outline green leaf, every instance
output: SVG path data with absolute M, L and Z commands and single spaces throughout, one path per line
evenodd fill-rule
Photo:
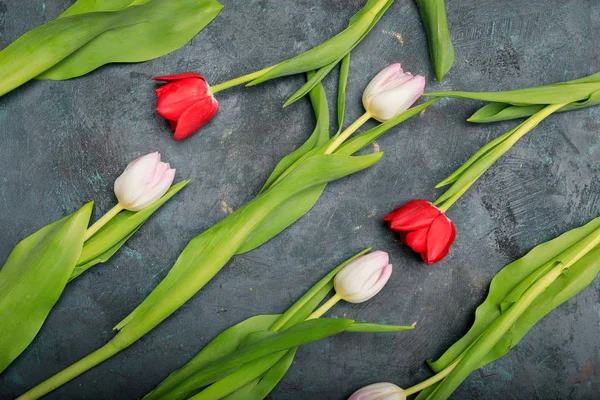
M 288 350 L 288 351 L 284 357 L 283 357 L 260 378 L 249 383 L 235 392 L 225 397 L 224 400 L 262 400 L 270 393 L 286 374 L 294 359 L 297 348 Z
M 43 79 L 68 79 L 84 74 L 108 62 L 137 62 L 161 56 L 182 46 L 218 14 L 221 5 L 213 0 L 154 0 L 145 4 L 125 8 L 110 12 L 96 12 L 73 15 L 55 20 L 31 30 L 0 52 L 0 69 L 3 73 L 3 78 L 0 84 L 0 96 L 36 77 Z
M 337 274 L 341 270 L 356 259 L 371 251 L 371 247 L 363 250 L 339 265 L 331 271 L 318 282 L 284 313 L 279 318 L 270 329 L 276 331 L 286 328 L 306 319 L 320 303 L 333 287 L 333 280 Z
M 232 354 L 213 363 L 189 378 L 162 398 L 175 400 L 180 399 L 201 388 L 227 376 L 244 364 L 281 351 L 297 347 L 303 344 L 310 343 L 341 332 L 354 322 L 347 319 L 332 319 L 322 318 L 301 322 L 282 332 L 277 333 L 254 345 L 242 348 Z
M 88 269 L 97 264 L 107 261 L 143 224 L 150 216 L 190 182 L 188 179 L 173 185 L 161 198 L 145 209 L 137 212 L 123 211 L 118 214 L 89 239 L 85 243 L 79 260 L 70 279 L 71 281 Z
M 220 399 L 232 393 L 257 379 L 267 372 L 287 354 L 289 350 L 282 350 L 282 351 L 268 355 L 245 364 L 235 371 L 207 387 L 197 394 L 191 397 L 192 400 L 199 400 Z
M 107 63 L 122 63 L 141 62 L 160 57 L 184 46 L 216 17 L 220 12 L 223 6 L 215 0 L 153 0 L 144 4 L 128 7 L 115 13 L 130 11 L 134 14 L 129 17 L 132 21 L 125 26 L 119 26 L 106 31 L 95 37 L 55 66 L 36 77 L 37 79 L 64 80 L 84 75 Z M 57 21 L 62 21 L 66 19 L 61 18 Z
M 526 117 L 533 115 L 543 109 L 546 105 L 516 106 L 504 103 L 491 103 L 482 107 L 467 120 L 474 123 L 486 123 L 502 121 Z M 562 112 L 580 109 L 593 106 L 600 104 L 600 91 L 595 91 L 588 99 L 571 103 L 557 111 Z
M 422 21 L 426 32 L 428 41 L 430 56 L 438 82 L 441 82 L 444 76 L 451 68 L 455 59 L 455 52 L 450 37 L 448 27 L 445 5 L 444 0 L 417 0 L 417 3 Z
M 240 346 L 250 333 L 260 331 L 267 329 L 278 319 L 279 315 L 259 315 L 245 320 L 238 324 L 224 331 L 215 338 L 198 354 L 182 367 L 173 372 L 152 391 L 143 398 L 147 400 L 164 398 L 169 393 L 174 390 L 182 383 L 204 368 L 234 353 Z
M 449 176 L 436 185 L 436 188 L 440 188 L 449 184 L 455 182 L 463 175 L 465 171 L 471 167 L 477 162 L 481 160 L 492 151 L 506 141 L 520 126 L 520 125 L 509 131 L 495 139 L 492 140 L 482 147 L 472 156 L 456 170 Z
M 62 293 L 80 255 L 93 204 L 89 202 L 77 212 L 45 227 L 23 240 L 14 248 L 0 272 L 0 373 L 4 370 L 34 339 L 48 315 Z
M 351 57 L 351 53 L 350 52 L 345 55 L 342 61 L 340 67 L 340 71 L 338 85 L 337 108 L 337 118 L 338 128 L 337 132 L 335 136 L 337 136 L 341 133 L 343 129 L 345 113 L 346 97 L 346 92 L 348 80 Z
M 381 16 L 382 9 L 384 12 L 394 0 L 369 0 L 365 6 L 351 21 L 348 27 L 337 35 L 323 43 L 297 56 L 282 62 L 259 77 L 248 84 L 248 86 L 253 86 L 268 80 L 276 78 L 319 69 L 340 60 L 367 34 L 374 24 Z M 305 88 L 306 93 L 312 88 Z
M 479 339 L 484 332 L 502 315 L 502 303 L 511 298 L 524 282 L 530 287 L 532 273 L 538 280 L 540 268 L 568 259 L 573 252 L 581 247 L 581 243 L 587 240 L 600 229 L 600 218 L 596 218 L 586 225 L 572 230 L 550 241 L 537 246 L 522 258 L 507 265 L 492 280 L 487 298 L 475 311 L 475 322 L 467 334 L 453 345 L 437 360 L 428 362 L 434 372 L 439 372 L 451 364 Z M 542 318 L 551 311 L 589 285 L 600 271 L 600 245 L 569 267 L 570 274 L 561 276 L 532 303 L 494 347 L 478 364 L 478 368 L 503 356 L 520 341 L 527 332 Z M 421 393 L 416 399 L 424 399 L 436 388 L 434 387 Z
M 542 105 L 569 103 L 588 100 L 596 92 L 600 89 L 600 82 L 590 82 L 591 83 L 556 84 L 516 90 L 497 92 L 475 92 L 453 91 L 445 91 L 426 93 L 423 96 L 446 97 L 451 97 L 505 103 L 521 106 L 523 105 L 544 104 Z
M 307 140 L 301 147 L 287 155 L 279 162 L 267 180 L 260 192 L 262 193 L 269 189 L 276 180 L 287 170 L 298 162 L 302 157 L 315 148 L 322 146 L 329 138 L 329 112 L 326 95 L 322 85 L 318 84 L 310 93 L 310 98 L 316 118 L 316 125 L 314 131 Z M 315 74 L 307 74 L 309 78 Z
M 345 330 L 346 332 L 359 333 L 377 333 L 398 332 L 403 331 L 415 329 L 415 325 L 407 326 L 392 325 L 386 324 L 381 324 L 361 322 L 355 322 Z
M 344 52 L 340 53 L 339 57 L 329 64 L 321 66 L 316 75 L 291 96 L 284 105 L 284 107 L 288 106 L 302 97 L 321 81 L 334 67 L 345 59 L 350 53 L 362 40 L 376 24 L 393 2 L 393 0 L 388 0 L 377 13 L 369 26 L 353 45 Z M 359 23 L 363 19 L 370 19 L 373 15 L 372 11 L 369 13 L 363 11 L 367 9 L 372 10 L 370 3 L 376 8 L 379 7 L 376 3 L 382 0 L 370 0 L 364 8 L 358 13 L 353 16 L 350 21 L 349 27 L 356 23 Z
M 147 2 L 148 0 L 143 1 L 129 0 L 78 0 L 60 15 L 59 18 L 79 14 L 102 11 L 116 11 L 134 4 L 139 4 Z
M 335 152 L 335 154 L 349 155 L 353 154 L 369 145 L 393 127 L 415 115 L 420 113 L 437 100 L 438 99 L 433 99 L 425 103 L 414 107 L 413 107 L 393 118 L 367 131 L 357 135 L 343 143 Z

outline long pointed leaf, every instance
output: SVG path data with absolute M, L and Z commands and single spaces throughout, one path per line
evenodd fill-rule
M 438 82 L 441 82 L 444 76 L 451 68 L 454 63 L 455 57 L 454 48 L 450 39 L 447 19 L 445 5 L 443 0 L 416 0 L 422 21 L 427 35 L 430 56 Z
M 22 241 L 14 248 L 0 272 L 0 373 L 4 370 L 34 339 L 48 315 L 62 293 L 81 253 L 85 232 L 91 215 L 92 203 L 88 203 L 77 212 L 45 227 Z

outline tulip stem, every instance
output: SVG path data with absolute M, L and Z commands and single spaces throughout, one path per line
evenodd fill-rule
M 350 136 L 372 117 L 369 112 L 365 112 L 365 113 L 344 130 L 340 135 L 336 137 L 326 150 L 324 154 L 331 154 Z
M 275 66 L 271 66 L 258 71 L 235 78 L 228 81 L 223 82 L 210 87 L 210 90 L 213 95 L 220 91 L 239 85 L 247 83 L 257 78 L 271 70 Z
M 331 308 L 336 304 L 343 298 L 336 293 L 325 303 L 315 311 L 309 316 L 308 316 L 306 320 L 316 319 L 321 317 L 323 315 Z
M 462 359 L 462 355 L 458 358 L 451 364 L 444 369 L 433 376 L 422 382 L 403 391 L 404 395 L 408 397 L 413 394 L 423 390 L 432 385 L 440 381 L 452 372 L 452 371 L 460 361 Z
M 94 235 L 98 231 L 115 216 L 125 208 L 120 204 L 118 204 L 115 206 L 104 215 L 91 226 L 87 230 L 84 237 L 84 241 L 86 241 Z
M 510 145 L 503 151 L 505 152 L 517 142 L 522 137 L 533 129 L 543 120 L 566 105 L 566 103 L 560 104 L 550 104 L 532 116 L 519 126 L 506 140 L 502 145 Z M 469 183 L 459 190 L 445 201 L 438 208 L 443 214 L 462 196 L 489 167 L 489 165 Z

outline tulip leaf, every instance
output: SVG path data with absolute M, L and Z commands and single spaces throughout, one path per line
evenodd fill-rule
M 355 322 L 345 330 L 346 332 L 357 333 L 379 333 L 398 332 L 402 331 L 411 330 L 416 327 L 412 325 L 408 326 L 404 326 L 383 324 L 370 323 L 360 322 Z
M 596 218 L 584 226 L 571 230 L 552 240 L 537 246 L 526 255 L 503 268 L 492 280 L 487 298 L 475 311 L 475 322 L 466 335 L 454 344 L 437 360 L 428 362 L 434 372 L 438 372 L 447 367 L 464 354 L 489 329 L 495 329 L 494 322 L 510 309 L 501 305 L 507 301 L 518 301 L 519 296 L 542 276 L 541 272 L 569 259 L 576 249 L 583 247 L 585 243 L 597 243 L 600 232 L 600 218 Z M 477 364 L 477 369 L 503 356 L 521 340 L 524 336 L 541 318 L 588 286 L 595 278 L 600 271 L 600 245 L 596 245 L 585 255 L 569 267 L 569 274 L 560 276 L 544 291 L 539 295 L 494 346 Z M 417 399 L 424 399 L 434 392 L 439 383 L 420 393 Z
M 393 2 L 393 0 L 369 0 L 365 6 L 353 17 L 347 28 L 334 37 L 319 45 L 297 56 L 276 65 L 276 66 L 248 84 L 248 86 L 253 86 L 268 80 L 276 78 L 319 69 L 341 60 L 370 30 L 385 11 Z M 304 90 L 305 94 L 309 92 L 312 88 L 307 86 Z M 315 85 L 319 82 L 310 82 Z
M 224 397 L 224 400 L 262 400 L 270 393 L 286 374 L 290 367 L 294 359 L 297 348 L 287 350 L 287 353 L 263 375 L 260 379 L 256 379 L 228 396 Z
M 324 144 L 329 138 L 329 112 L 327 100 L 325 92 L 321 84 L 318 84 L 310 93 L 310 98 L 316 118 L 316 125 L 314 131 L 303 145 L 296 150 L 285 156 L 277 165 L 267 180 L 260 192 L 262 193 L 271 187 L 272 184 L 287 170 L 311 150 Z M 308 73 L 308 79 L 315 74 Z
M 297 347 L 303 344 L 310 343 L 342 332 L 355 321 L 344 319 L 337 319 L 321 318 L 301 322 L 282 332 L 276 333 L 253 345 L 241 348 L 235 352 L 209 365 L 196 373 L 172 390 L 162 398 L 175 400 L 184 398 L 198 390 L 227 376 L 243 365 L 266 356 Z
M 284 107 L 289 105 L 301 98 L 318 84 L 334 67 L 345 59 L 350 53 L 362 40 L 376 24 L 393 2 L 393 0 L 370 0 L 361 11 L 353 16 L 346 31 L 355 25 L 362 25 L 364 20 L 370 20 L 371 22 L 369 26 L 351 46 L 340 52 L 336 51 L 340 48 L 339 43 L 330 43 L 326 42 L 321 45 L 326 52 L 329 47 L 333 54 L 340 55 L 330 63 L 324 64 L 319 67 L 316 66 L 320 61 L 319 57 L 320 51 L 305 57 L 304 56 L 318 48 L 311 50 L 285 62 L 278 64 L 275 68 L 251 83 L 249 86 L 260 83 L 265 80 L 274 78 L 275 76 L 265 79 L 262 78 L 280 68 L 284 70 L 288 61 L 296 60 L 295 64 L 302 66 L 307 62 L 313 61 L 316 69 L 318 68 L 317 73 L 285 102 Z M 373 10 L 377 10 L 381 6 L 377 14 L 373 14 Z M 294 74 L 298 72 L 285 73 L 285 75 Z M 329 40 L 332 41 L 337 38 L 337 36 Z M 342 35 L 345 31 L 338 35 Z
M 140 0 L 78 0 L 60 15 L 59 18 L 85 13 L 94 12 L 117 11 L 132 5 L 136 5 L 147 2 L 148 0 L 138 1 Z
M 344 123 L 346 100 L 346 92 L 349 74 L 350 63 L 351 59 L 351 54 L 350 52 L 345 55 L 340 65 L 340 74 L 338 84 L 337 109 L 337 120 L 338 128 L 337 132 L 335 136 L 337 136 L 342 132 Z
M 266 330 L 278 319 L 279 315 L 259 315 L 245 320 L 238 324 L 224 331 L 217 336 L 183 367 L 173 372 L 154 389 L 143 398 L 147 400 L 163 398 L 185 381 L 199 371 L 208 366 L 235 352 L 250 333 L 260 331 Z
M 484 106 L 474 113 L 467 121 L 477 123 L 485 123 L 496 122 L 520 118 L 528 117 L 542 110 L 547 105 L 516 106 L 504 103 L 491 103 Z M 556 112 L 562 112 L 580 109 L 593 106 L 600 104 L 600 90 L 591 94 L 588 99 L 570 103 Z
M 454 63 L 455 57 L 454 49 L 450 37 L 446 13 L 445 4 L 443 0 L 416 0 L 419 10 L 420 16 L 426 31 L 431 61 L 438 81 L 441 82 L 445 74 L 450 70 Z
M 108 63 L 122 63 L 141 62 L 160 57 L 184 46 L 218 15 L 223 6 L 215 0 L 182 0 L 178 1 L 162 0 L 153 0 L 144 4 L 132 6 L 116 12 L 130 11 L 137 11 L 136 15 L 145 15 L 144 19 L 108 30 L 93 38 L 83 46 L 53 67 L 39 75 L 36 79 L 64 80 L 84 75 Z
M 0 373 L 31 343 L 37 334 L 49 313 L 61 295 L 76 264 L 82 249 L 84 236 L 91 215 L 92 203 L 88 203 L 78 211 L 71 215 L 44 227 L 15 246 L 0 272 Z
M 391 119 L 367 131 L 357 135 L 343 143 L 335 152 L 335 154 L 351 155 L 364 148 L 373 142 L 393 127 L 415 115 L 420 113 L 437 100 L 438 99 L 432 99 L 432 100 L 417 106 L 411 108 Z
M 80 258 L 74 270 L 70 280 L 74 279 L 86 270 L 99 263 L 106 262 L 141 226 L 153 213 L 182 189 L 191 181 L 186 180 L 173 185 L 163 196 L 148 207 L 138 212 L 124 211 L 118 214 L 98 231 L 98 232 L 85 242 Z
M 363 250 L 339 265 L 331 271 L 318 282 L 308 291 L 275 322 L 270 329 L 276 331 L 286 328 L 305 319 L 316 307 L 320 303 L 333 287 L 333 280 L 339 271 L 356 259 L 369 252 L 372 248 L 368 248 Z
M 92 12 L 72 15 L 55 20 L 29 31 L 0 52 L 0 68 L 3 72 L 3 79 L 0 85 L 0 96 L 36 77 L 40 79 L 67 79 L 82 75 L 110 62 L 137 62 L 155 58 L 168 53 L 184 45 L 217 15 L 222 6 L 214 0 L 153 0 L 147 3 L 123 8 L 116 11 Z
M 589 100 L 594 93 L 600 90 L 600 82 L 589 82 L 585 83 L 557 84 L 507 91 L 497 92 L 475 92 L 453 91 L 445 91 L 426 93 L 423 96 L 450 97 L 506 103 L 520 106 L 527 105 L 544 104 L 542 105 L 569 103 Z

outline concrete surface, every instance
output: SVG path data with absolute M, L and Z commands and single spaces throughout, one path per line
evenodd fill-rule
M 411 119 L 376 142 L 386 155 L 377 166 L 330 185 L 312 211 L 270 243 L 231 262 L 206 288 L 136 345 L 51 394 L 47 399 L 131 399 L 141 397 L 225 328 L 255 314 L 281 312 L 337 263 L 369 245 L 389 252 L 396 270 L 382 294 L 361 305 L 340 304 L 328 315 L 407 325 L 418 320 L 418 328 L 411 332 L 385 335 L 347 334 L 302 347 L 289 373 L 269 398 L 276 399 L 343 399 L 361 386 L 378 381 L 391 381 L 406 388 L 431 374 L 423 361 L 437 356 L 466 332 L 495 272 L 539 243 L 600 215 L 600 111 L 598 107 L 551 116 L 505 155 L 449 212 L 459 234 L 449 257 L 428 268 L 382 225 L 382 217 L 395 206 L 414 198 L 432 199 L 442 192 L 431 189 L 482 145 L 514 126 L 514 122 L 475 126 L 464 121 L 481 103 L 443 99 L 421 116 Z M 111 185 L 127 162 L 140 155 L 157 150 L 178 170 L 178 179 L 190 178 L 193 183 L 154 216 L 108 264 L 98 266 L 70 284 L 32 345 L 0 377 L 0 399 L 12 398 L 107 342 L 113 326 L 138 304 L 163 277 L 189 240 L 253 197 L 280 158 L 301 144 L 313 129 L 314 120 L 307 99 L 283 110 L 282 103 L 303 81 L 303 77 L 282 78 L 250 89 L 237 88 L 217 94 L 222 108 L 214 120 L 191 139 L 174 143 L 168 126 L 154 111 L 153 75 L 196 70 L 215 83 L 261 68 L 315 46 L 340 31 L 364 1 L 223 0 L 225 8 L 219 17 L 183 49 L 148 63 L 106 66 L 82 78 L 64 82 L 31 82 L 0 99 L 0 260 L 4 260 L 15 244 L 38 228 L 73 211 L 92 198 L 96 202 L 95 219 L 116 203 Z M 398 0 L 353 53 L 349 84 L 347 122 L 362 114 L 360 94 L 371 77 L 384 66 L 399 60 L 407 70 L 428 76 L 428 90 L 447 89 L 494 90 L 516 88 L 577 78 L 600 71 L 600 4 L 593 0 L 546 1 L 474 0 L 447 2 L 452 37 L 456 48 L 456 64 L 442 85 L 435 82 L 415 4 L 408 0 Z M 590 287 L 543 319 L 509 355 L 470 376 L 455 394 L 456 399 L 600 399 L 600 281 L 596 280 Z M 4 47 L 26 31 L 56 17 L 71 0 L 0 0 L 0 47 Z M 333 103 L 337 78 L 334 73 L 324 83 Z

